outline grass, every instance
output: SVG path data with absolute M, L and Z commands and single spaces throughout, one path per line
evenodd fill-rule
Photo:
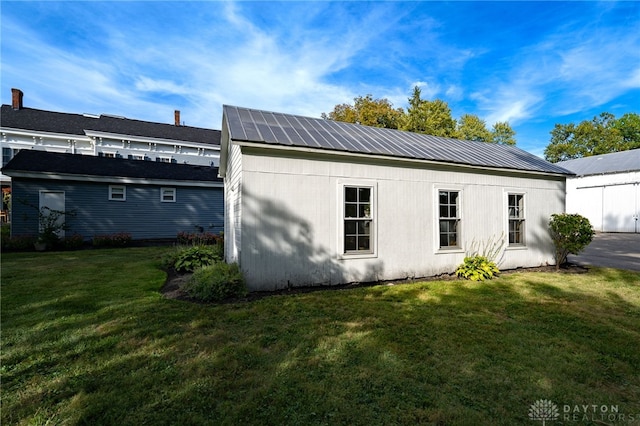
M 617 405 L 619 412 L 640 420 L 640 274 L 609 269 L 595 269 L 586 274 L 513 273 L 488 282 L 438 281 L 268 297 L 248 303 L 203 306 L 162 298 L 159 292 L 166 275 L 158 269 L 161 248 L 134 248 L 52 253 L 11 253 L 2 256 L 1 313 L 2 337 L 1 368 L 2 425 L 93 424 L 137 425 L 142 424 L 368 425 L 385 424 L 541 424 L 528 419 L 529 406 L 539 399 L 549 399 L 558 405 L 562 419 L 564 405 Z M 589 424 L 593 421 L 563 422 L 554 424 Z

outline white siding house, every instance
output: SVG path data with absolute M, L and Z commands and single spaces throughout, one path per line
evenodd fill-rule
M 553 247 L 547 229 L 550 214 L 564 212 L 565 178 L 567 171 L 514 147 L 450 139 L 283 114 L 224 106 L 220 172 L 225 181 L 225 254 L 227 261 L 239 263 L 250 290 L 271 290 L 297 286 L 326 285 L 431 276 L 454 271 L 467 253 L 492 240 L 503 242 L 506 248 L 500 262 L 501 269 L 554 264 Z
M 557 164 L 571 171 L 576 175 L 567 179 L 567 190 L 566 209 L 568 213 L 577 213 L 587 217 L 596 231 L 605 232 L 617 232 L 640 233 L 640 149 L 632 150 L 565 161 Z

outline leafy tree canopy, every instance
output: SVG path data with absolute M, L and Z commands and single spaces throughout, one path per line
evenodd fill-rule
M 515 132 L 506 121 L 493 124 L 492 130 L 488 130 L 485 121 L 473 114 L 463 114 L 458 121 L 453 118 L 449 106 L 444 100 L 436 99 L 431 101 L 422 99 L 420 87 L 415 86 L 412 95 L 408 100 L 409 106 L 406 112 L 401 108 L 394 109 L 392 104 L 386 99 L 373 99 L 372 95 L 361 96 L 354 98 L 354 105 L 339 104 L 328 114 L 323 113 L 322 118 L 371 126 L 397 129 L 438 136 L 502 144 L 515 145 Z
M 373 99 L 372 95 L 369 94 L 363 97 L 361 96 L 354 98 L 354 105 L 344 104 L 336 105 L 333 111 L 328 114 L 322 114 L 322 118 L 345 122 L 354 123 L 370 126 L 397 129 L 404 112 L 402 108 L 394 109 L 392 104 L 386 99 Z
M 590 120 L 585 120 L 577 124 L 572 123 L 564 124 L 556 124 L 551 132 L 551 140 L 544 152 L 545 157 L 548 161 L 555 162 L 615 152 L 623 151 L 640 147 L 640 115 L 633 113 L 627 113 L 617 120 L 613 114 L 604 112 Z

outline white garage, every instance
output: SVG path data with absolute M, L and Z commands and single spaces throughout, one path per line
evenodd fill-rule
M 605 232 L 617 232 L 640 233 L 640 148 L 627 151 L 582 158 L 556 164 L 575 173 L 574 177 L 567 178 L 566 187 L 566 213 L 578 213 L 588 218 L 596 231 Z

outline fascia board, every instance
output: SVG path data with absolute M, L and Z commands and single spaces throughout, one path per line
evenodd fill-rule
M 91 140 L 86 135 L 70 134 L 59 133 L 38 131 L 21 129 L 10 128 L 2 127 L 0 130 L 3 134 L 14 134 L 19 136 L 28 137 L 35 137 L 56 139 L 71 140 L 81 140 L 89 142 Z
M 104 132 L 89 130 L 85 130 L 86 137 L 95 138 L 102 138 L 147 143 L 157 143 L 174 145 L 187 146 L 198 148 L 204 148 L 216 150 L 221 150 L 218 145 L 211 143 L 203 143 L 180 140 L 148 137 Z
M 566 178 L 568 175 L 558 173 L 529 170 L 516 169 L 492 167 L 486 167 L 443 161 L 436 161 L 414 158 L 395 157 L 380 155 L 338 151 L 326 149 L 320 149 L 307 147 L 276 145 L 257 142 L 241 141 L 234 140 L 238 145 L 257 149 L 268 150 L 276 150 L 294 152 L 319 154 L 336 157 L 366 159 L 394 163 L 402 162 L 416 164 L 426 164 L 438 166 L 447 166 L 464 169 L 479 170 L 492 172 L 511 173 L 544 176 L 562 177 Z
M 85 182 L 108 183 L 138 184 L 151 185 L 180 186 L 221 188 L 225 185 L 221 182 L 203 181 L 195 181 L 160 179 L 152 179 L 114 176 L 102 176 L 82 175 L 58 173 L 15 171 L 4 171 L 4 174 L 13 178 L 46 179 L 60 181 L 80 181 Z

